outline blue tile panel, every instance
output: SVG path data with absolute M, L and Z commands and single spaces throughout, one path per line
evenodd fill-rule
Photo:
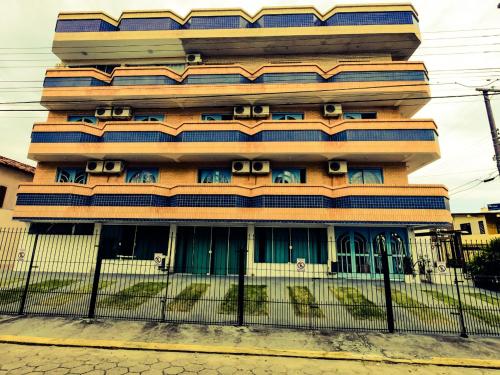
M 55 32 L 90 32 L 113 31 L 118 31 L 117 27 L 105 21 L 98 19 L 93 19 L 83 20 L 57 20 Z
M 265 15 L 259 18 L 253 27 L 266 28 L 289 27 L 308 27 L 321 26 L 322 22 L 313 14 L 285 14 L 281 15 Z
M 427 81 L 426 73 L 422 71 L 371 71 L 369 72 L 341 72 L 332 77 L 326 79 L 315 73 L 265 73 L 258 77 L 253 81 L 239 74 L 190 74 L 181 82 L 165 76 L 120 76 L 114 77 L 110 83 L 105 82 L 94 78 L 86 77 L 46 77 L 44 81 L 44 87 L 54 87 L 77 86 L 83 87 L 94 86 L 124 86 L 147 85 L 179 85 L 202 84 L 264 84 L 306 83 L 349 82 L 402 81 Z
M 190 18 L 184 27 L 187 29 L 230 29 L 247 28 L 251 26 L 251 24 L 247 20 L 242 17 L 238 16 L 195 16 Z
M 403 24 L 413 24 L 415 19 L 412 12 L 396 11 L 389 11 L 385 12 L 358 12 L 338 13 L 329 18 L 325 22 L 325 26 L 337 26 L 360 25 L 380 25 Z
M 170 197 L 148 194 L 98 194 L 91 196 L 86 196 L 74 194 L 47 194 L 21 193 L 17 196 L 17 206 L 109 206 L 142 207 L 224 207 L 247 208 L 341 208 L 406 209 L 431 209 L 442 210 L 449 209 L 448 199 L 444 197 L 428 196 L 349 196 L 337 198 L 331 198 L 323 196 L 297 195 L 265 195 L 254 197 L 247 197 L 235 195 L 195 195 L 181 194 Z
M 122 19 L 119 25 L 120 31 L 137 31 L 160 30 L 177 30 L 182 28 L 182 25 L 170 18 L 165 17 L 163 18 L 130 18 Z
M 56 32 L 84 32 L 117 31 L 162 30 L 195 29 L 226 29 L 259 28 L 300 27 L 338 26 L 359 25 L 387 25 L 410 24 L 417 22 L 412 13 L 404 11 L 388 11 L 384 12 L 353 12 L 337 13 L 323 22 L 313 13 L 265 15 L 254 22 L 249 22 L 241 16 L 193 16 L 183 25 L 168 17 L 160 18 L 123 18 L 117 27 L 105 21 L 99 19 L 79 20 L 59 20 L 56 25 Z
M 400 129 L 398 130 L 348 130 L 332 135 L 326 133 L 320 130 L 264 130 L 252 136 L 239 131 L 228 130 L 198 131 L 185 131 L 175 136 L 156 131 L 127 131 L 105 132 L 102 137 L 81 132 L 32 132 L 31 143 L 105 143 L 128 142 L 247 142 L 324 142 L 333 141 L 337 142 L 358 141 L 435 141 L 437 136 L 433 129 Z

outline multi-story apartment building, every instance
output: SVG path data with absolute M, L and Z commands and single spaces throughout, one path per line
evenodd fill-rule
M 417 13 L 411 5 L 337 6 L 323 15 L 311 7 L 264 9 L 254 16 L 237 9 L 191 11 L 184 19 L 169 11 L 124 12 L 117 21 L 103 13 L 61 13 L 57 21 L 53 50 L 62 63 L 46 72 L 41 104 L 50 110 L 46 121 L 34 124 L 28 157 L 39 162 L 33 183 L 20 185 L 15 218 L 31 223 L 31 233 L 67 233 L 74 236 L 100 232 L 104 257 L 110 261 L 127 257 L 149 265 L 155 253 L 167 254 L 174 272 L 210 274 L 235 274 L 238 249 L 247 249 L 246 272 L 257 276 L 264 267 L 278 275 L 295 269 L 298 258 L 319 275 L 333 272 L 353 277 L 380 275 L 380 243 L 387 245 L 392 273 L 403 273 L 403 257 L 411 251 L 408 245 L 415 227 L 444 225 L 451 222 L 446 187 L 408 184 L 408 174 L 440 158 L 436 125 L 432 120 L 411 118 L 431 97 L 425 64 L 407 61 L 421 42 Z

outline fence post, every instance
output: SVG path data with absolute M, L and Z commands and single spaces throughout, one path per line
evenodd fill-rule
M 388 255 L 386 246 L 384 245 L 380 246 L 382 251 L 381 250 L 382 256 L 382 265 L 384 280 L 385 298 L 386 306 L 387 324 L 389 333 L 394 333 L 394 317 L 392 300 L 391 287 L 390 275 L 389 268 Z
M 239 269 L 238 276 L 239 274 L 238 283 L 238 298 L 237 303 L 238 307 L 237 311 L 238 317 L 238 326 L 242 326 L 244 323 L 244 293 L 245 271 L 245 264 L 246 252 L 244 248 L 240 248 L 239 255 Z
M 463 339 L 468 337 L 466 329 L 460 292 L 459 282 L 457 275 L 457 267 L 460 263 L 462 270 L 464 265 L 462 248 L 461 235 L 459 232 L 454 232 L 452 236 L 453 240 L 452 247 L 452 253 L 455 258 L 454 271 L 454 283 L 456 288 L 458 304 L 460 329 L 460 335 Z
M 92 286 L 91 297 L 89 305 L 89 309 L 88 318 L 92 320 L 95 316 L 95 312 L 97 296 L 99 285 L 101 269 L 102 261 L 103 246 L 101 246 L 100 236 L 97 233 L 98 239 L 98 245 L 93 245 L 98 248 L 97 250 L 96 265 L 94 273 L 93 284 Z
M 19 309 L 18 314 L 19 315 L 23 315 L 25 307 L 31 276 L 33 266 L 34 262 L 36 249 L 38 241 L 39 236 L 38 232 L 35 236 L 34 245 L 33 243 L 32 251 L 29 268 L 25 287 L 23 292 Z

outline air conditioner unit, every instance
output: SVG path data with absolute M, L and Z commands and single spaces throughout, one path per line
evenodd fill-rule
M 103 162 L 103 168 L 102 172 L 104 173 L 113 174 L 118 174 L 123 172 L 124 168 L 124 163 L 121 161 L 115 161 L 107 160 Z
M 252 173 L 257 174 L 266 174 L 270 173 L 270 162 L 268 161 L 252 161 Z
M 113 107 L 113 111 L 112 113 L 113 119 L 126 120 L 130 119 L 132 116 L 132 109 L 129 107 L 123 107 L 119 106 L 117 107 Z
M 264 118 L 269 117 L 270 113 L 269 108 L 269 106 L 265 105 L 256 105 L 252 107 L 252 116 L 256 118 Z
M 232 173 L 235 174 L 247 174 L 251 172 L 251 166 L 250 161 L 246 160 L 240 160 L 236 161 L 232 161 Z
M 99 119 L 111 119 L 113 114 L 113 110 L 112 107 L 97 107 L 95 111 L 95 117 Z
M 89 173 L 101 173 L 103 172 L 103 168 L 104 162 L 99 160 L 94 160 L 96 161 L 88 161 L 86 164 L 86 172 Z
M 332 160 L 328 162 L 328 173 L 331 174 L 343 174 L 347 173 L 347 162 L 345 161 L 340 161 Z
M 323 113 L 324 117 L 332 117 L 337 118 L 341 116 L 343 112 L 342 111 L 342 105 L 340 104 L 336 104 L 328 103 L 330 104 L 325 104 L 323 108 Z
M 186 57 L 186 63 L 191 64 L 201 64 L 202 62 L 202 56 L 199 54 L 187 54 Z
M 235 108 L 234 106 L 233 114 L 234 118 L 250 118 L 252 114 L 252 108 L 249 106 L 236 106 Z

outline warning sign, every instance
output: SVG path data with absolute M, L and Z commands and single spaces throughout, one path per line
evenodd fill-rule
M 297 272 L 305 272 L 306 264 L 305 259 L 303 258 L 297 258 L 296 263 L 296 268 Z
M 163 261 L 164 255 L 161 253 L 155 253 L 154 256 L 154 261 L 156 265 L 160 266 L 162 263 L 162 259 Z
M 17 253 L 17 260 L 21 262 L 25 260 L 26 255 L 26 251 L 23 249 L 19 249 Z

